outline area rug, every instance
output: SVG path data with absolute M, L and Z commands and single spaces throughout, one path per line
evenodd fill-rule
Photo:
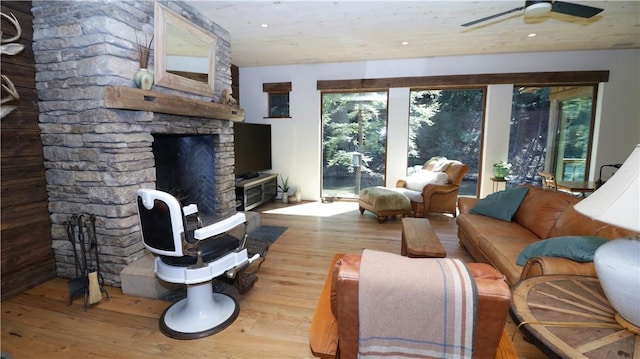
M 264 257 L 270 245 L 276 241 L 287 229 L 287 227 L 279 226 L 270 226 L 262 225 L 252 231 L 248 235 L 247 242 L 245 246 L 248 249 L 249 257 L 257 253 Z
M 258 270 L 267 255 L 268 249 L 287 229 L 287 227 L 279 226 L 268 226 L 264 225 L 259 227 L 248 233 L 247 240 L 245 244 L 249 257 L 257 253 L 262 257 L 259 259 Z M 175 302 L 186 297 L 186 286 L 181 286 L 162 295 L 160 299 L 172 302 Z M 239 285 L 232 280 L 221 277 L 213 280 L 213 292 L 223 292 L 231 285 Z M 255 277 L 251 282 L 248 288 L 237 288 L 242 294 L 248 290 L 258 278 L 254 276 L 258 269 L 255 269 L 248 275 Z

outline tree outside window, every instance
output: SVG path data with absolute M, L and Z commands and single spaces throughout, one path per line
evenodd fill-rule
M 421 167 L 429 158 L 442 156 L 452 160 L 457 160 L 470 166 L 470 172 L 464 177 L 459 194 L 464 195 L 475 196 L 477 192 L 483 115 L 484 101 L 484 89 L 450 89 L 446 90 L 411 90 L 410 116 L 409 123 L 408 174 Z
M 509 161 L 513 166 L 508 180 L 511 187 L 527 183 L 540 185 L 541 181 L 538 171 L 552 172 L 559 181 L 583 181 L 587 176 L 592 138 L 594 86 L 560 86 L 556 87 L 532 86 L 515 86 L 513 91 L 512 114 L 509 144 Z
M 322 93 L 323 165 L 323 174 L 322 197 L 336 197 L 357 198 L 361 188 L 384 185 L 386 151 L 387 101 L 387 92 L 362 92 L 358 93 Z

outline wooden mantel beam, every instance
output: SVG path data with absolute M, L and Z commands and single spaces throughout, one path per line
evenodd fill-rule
M 150 91 L 121 86 L 107 86 L 105 90 L 104 98 L 105 102 L 105 107 L 115 109 L 137 110 L 196 117 L 200 117 L 238 122 L 244 121 L 244 110 L 240 108 L 227 105 L 188 98 L 154 91 Z

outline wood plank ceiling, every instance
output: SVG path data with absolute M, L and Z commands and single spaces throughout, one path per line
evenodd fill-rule
M 572 1 L 581 4 L 603 8 L 603 12 L 589 19 L 555 13 L 539 18 L 525 18 L 521 10 L 478 25 L 466 28 L 459 25 L 466 22 L 522 6 L 524 1 L 423 1 L 185 1 L 230 32 L 232 46 L 232 62 L 241 67 L 354 61 L 384 59 L 417 58 L 463 55 L 605 49 L 640 48 L 640 1 Z

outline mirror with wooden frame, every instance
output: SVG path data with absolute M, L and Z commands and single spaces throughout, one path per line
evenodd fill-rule
M 214 97 L 216 46 L 218 38 L 156 2 L 155 7 L 155 63 L 154 67 L 155 75 L 155 81 L 157 85 L 200 95 Z

